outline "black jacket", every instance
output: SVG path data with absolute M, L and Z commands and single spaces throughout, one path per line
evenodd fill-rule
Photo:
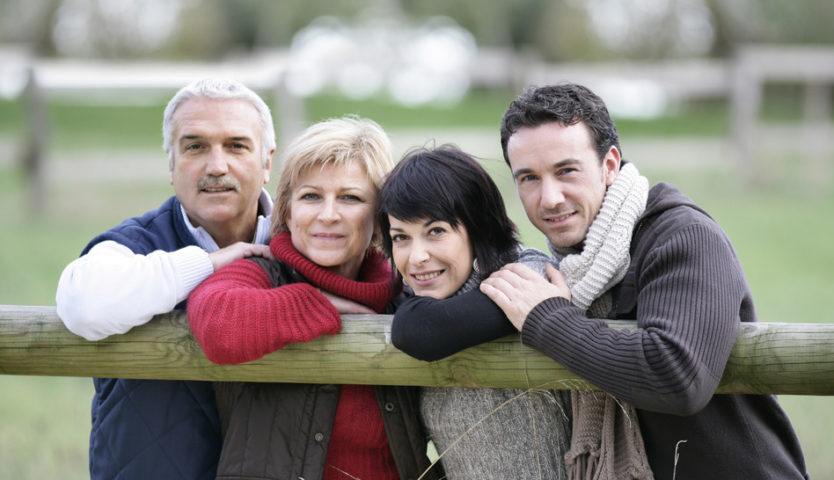
M 221 421 L 225 435 L 218 471 L 217 479 L 321 479 L 324 473 L 325 461 L 340 391 L 340 385 L 228 383 L 215 383 L 215 389 Z M 391 450 L 401 479 L 417 479 L 430 465 L 425 454 L 427 443 L 423 428 L 418 419 L 417 390 L 411 387 L 375 387 L 375 393 Z M 423 478 L 430 479 L 441 478 L 439 464 Z
M 807 478 L 803 454 L 791 424 L 773 395 L 715 395 L 741 322 L 756 322 L 752 297 L 744 272 L 729 239 L 715 221 L 671 185 L 661 183 L 651 188 L 646 209 L 636 225 L 631 244 L 631 261 L 625 278 L 612 289 L 614 305 L 608 319 L 637 320 L 637 329 L 617 330 L 608 327 L 602 320 L 586 318 L 584 312 L 563 298 L 551 298 L 537 305 L 529 314 L 522 331 L 523 342 L 547 354 L 573 372 L 636 407 L 648 458 L 656 479 L 764 479 L 775 480 Z

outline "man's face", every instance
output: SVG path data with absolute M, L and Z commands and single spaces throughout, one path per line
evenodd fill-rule
M 262 148 L 262 131 L 257 110 L 247 101 L 239 99 L 220 99 L 196 98 L 185 101 L 175 112 L 173 118 L 173 167 L 170 173 L 170 181 L 192 224 L 204 228 L 216 239 L 252 231 L 257 216 L 258 200 L 262 187 L 269 179 L 272 151 L 265 166 Z
M 536 126 L 521 128 L 508 139 L 507 150 L 511 168 L 520 198 L 530 221 L 557 247 L 581 246 L 589 228 L 600 209 L 607 187 L 612 184 L 619 170 L 620 160 L 619 151 L 614 147 L 610 147 L 601 164 L 593 145 L 590 132 L 582 122 L 567 127 L 557 121 Z

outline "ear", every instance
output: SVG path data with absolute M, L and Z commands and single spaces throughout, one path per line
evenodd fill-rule
M 621 158 L 620 153 L 617 147 L 611 146 L 603 159 L 602 166 L 606 187 L 612 185 L 617 176 L 618 176 L 621 162 Z
M 169 172 L 169 182 L 172 186 L 174 182 L 173 177 L 173 169 L 170 169 Z
M 377 245 L 381 248 L 383 239 L 381 226 L 376 222 L 375 223 L 371 239 L 371 246 Z
M 264 184 L 268 183 L 270 179 L 270 174 L 273 155 L 276 149 L 272 149 L 268 154 L 267 160 L 265 165 L 264 168 L 265 172 L 264 177 Z

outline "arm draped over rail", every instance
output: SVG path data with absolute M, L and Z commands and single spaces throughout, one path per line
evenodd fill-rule
M 208 361 L 191 333 L 185 312 L 174 312 L 158 316 L 145 325 L 97 342 L 90 342 L 67 331 L 52 307 L 0 305 L 0 374 L 226 381 L 485 387 L 506 388 L 588 389 L 593 387 L 549 358 L 521 344 L 517 334 L 469 349 L 440 361 L 424 362 L 409 357 L 390 344 L 391 315 L 344 315 L 342 333 L 290 346 L 255 361 L 239 365 L 215 365 Z M 741 327 L 717 393 L 834 395 L 834 324 L 744 323 Z M 616 328 L 634 328 L 634 322 L 609 321 Z

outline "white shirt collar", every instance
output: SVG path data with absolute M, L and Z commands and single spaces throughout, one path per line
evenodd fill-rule
M 263 188 L 259 198 L 260 211 L 264 213 L 258 215 L 253 243 L 267 244 L 269 240 L 270 220 L 273 207 L 273 200 Z M 195 239 L 198 246 L 210 253 L 219 250 L 219 248 L 215 241 L 207 231 L 201 227 L 194 227 L 191 223 L 182 204 L 180 204 L 181 211 L 186 227 Z

